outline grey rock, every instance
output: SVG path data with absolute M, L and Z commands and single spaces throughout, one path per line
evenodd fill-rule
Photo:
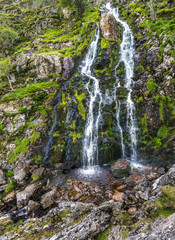
M 57 193 L 56 189 L 54 189 L 45 194 L 41 196 L 41 204 L 44 209 L 45 209 L 49 207 L 55 202 L 55 198 Z
M 163 240 L 174 240 L 175 238 L 175 213 L 165 219 L 160 221 L 156 221 L 153 225 L 150 231 L 146 233 L 142 233 L 134 236 L 132 236 L 126 239 L 127 240 Z
M 63 60 L 63 75 L 65 79 L 69 78 L 72 71 L 74 67 L 74 62 L 72 57 L 65 57 Z
M 0 185 L 2 185 L 6 183 L 5 178 L 5 176 L 2 170 L 0 168 Z
M 23 168 L 21 169 L 17 170 L 19 171 L 14 172 L 14 179 L 18 182 L 20 182 L 24 180 L 27 176 L 29 171 L 27 169 Z
M 28 205 L 27 211 L 28 213 L 29 214 L 33 212 L 39 208 L 40 204 L 32 200 L 29 200 Z
M 122 240 L 122 235 L 123 237 L 122 230 L 125 228 L 122 226 L 114 226 L 111 231 L 109 235 L 107 240 Z
M 161 177 L 156 180 L 152 186 L 153 190 L 154 190 L 158 187 L 160 186 L 164 186 L 168 184 L 174 185 L 175 187 L 175 163 L 169 170 L 166 174 L 162 175 Z
M 102 209 L 98 208 L 96 208 L 86 217 L 78 223 L 76 225 L 68 227 L 63 230 L 57 234 L 50 238 L 50 240 L 58 240 L 56 239 L 63 240 L 86 240 L 86 239 L 94 237 L 105 230 L 105 229 L 109 227 L 110 221 L 110 212 L 109 205 L 105 205 L 107 206 Z

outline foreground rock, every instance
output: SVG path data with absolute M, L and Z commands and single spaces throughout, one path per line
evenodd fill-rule
M 174 240 L 175 238 L 175 214 L 174 214 L 169 217 L 165 219 L 160 221 L 156 221 L 153 225 L 150 231 L 145 234 L 145 233 L 140 234 L 135 236 L 132 236 L 126 239 L 127 240 L 158 240 L 156 239 L 163 240 Z

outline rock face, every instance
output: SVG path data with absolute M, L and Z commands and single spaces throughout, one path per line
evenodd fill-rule
M 0 168 L 0 185 L 2 185 L 6 183 L 4 174 L 2 170 Z
M 130 174 L 131 170 L 131 168 L 129 162 L 123 159 L 120 159 L 118 160 L 112 165 L 110 169 L 113 176 L 116 177 L 121 178 L 125 176 L 128 176 Z
M 28 67 L 32 69 L 29 73 L 33 74 L 39 78 L 47 77 L 49 75 L 47 74 L 56 73 L 58 74 L 62 72 L 61 58 L 60 54 L 56 55 L 50 55 L 32 54 L 23 54 L 16 57 L 17 70 L 20 67 L 24 68 Z
M 44 209 L 48 208 L 50 206 L 54 203 L 54 199 L 56 195 L 56 189 L 52 189 L 54 190 L 50 191 L 42 196 L 41 199 L 41 204 Z
M 156 221 L 153 225 L 150 231 L 145 234 L 141 234 L 134 236 L 132 236 L 126 239 L 127 240 L 157 240 L 157 239 L 161 240 L 165 240 L 169 239 L 170 240 L 174 240 L 175 232 L 175 214 L 174 214 L 169 217 L 165 219 L 160 221 Z
M 112 40 L 116 42 L 118 41 L 119 37 L 117 22 L 115 18 L 112 14 L 107 13 L 108 14 L 104 13 L 106 14 L 103 14 L 100 22 L 100 26 L 102 33 L 103 37 L 108 40 Z

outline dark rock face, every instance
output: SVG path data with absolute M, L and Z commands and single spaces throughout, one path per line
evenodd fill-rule
M 69 78 L 72 71 L 74 67 L 74 62 L 72 57 L 65 57 L 63 60 L 63 76 L 66 80 L 67 79 Z

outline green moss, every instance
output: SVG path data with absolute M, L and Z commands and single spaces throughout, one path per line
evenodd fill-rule
M 82 138 L 82 133 L 81 133 L 74 131 L 70 131 L 70 134 L 69 134 L 72 138 L 73 139 L 73 143 L 76 143 L 78 139 Z
M 3 97 L 1 101 L 6 101 L 19 99 L 23 99 L 24 97 L 28 97 L 34 95 L 36 92 L 41 91 L 45 89 L 52 88 L 50 87 L 58 88 L 58 84 L 57 83 L 49 82 L 40 82 L 42 83 L 31 84 L 24 88 L 19 88 L 14 91 Z
M 0 123 L 0 132 L 4 131 L 3 130 L 3 126 L 4 127 L 2 123 Z
M 86 94 L 85 93 L 81 93 L 79 96 L 77 91 L 76 90 L 75 97 L 77 98 L 78 102 L 78 109 L 79 113 L 84 121 L 85 119 L 86 121 L 86 110 L 82 102 L 86 97 Z
M 38 180 L 40 178 L 39 174 L 34 174 L 36 175 L 32 175 L 31 177 L 34 182 Z
M 158 84 L 156 84 L 154 79 L 150 78 L 149 78 L 146 85 L 148 89 L 148 94 L 149 92 L 153 92 L 153 93 L 157 90 Z
M 18 186 L 16 182 L 13 180 L 9 182 L 5 191 L 7 193 L 13 190 Z
M 101 233 L 96 237 L 95 236 L 94 240 L 107 240 L 112 228 L 110 227 L 109 226 L 106 230 Z
M 101 41 L 101 49 L 107 49 L 105 48 L 109 47 L 110 44 L 109 43 L 105 38 L 102 38 Z
M 151 215 L 153 219 L 154 219 L 160 216 L 163 218 L 165 218 L 169 216 L 175 212 L 175 187 L 170 185 L 162 188 L 162 191 L 161 198 L 155 201 L 153 205 L 157 207 L 157 210 L 155 212 L 151 212 Z

